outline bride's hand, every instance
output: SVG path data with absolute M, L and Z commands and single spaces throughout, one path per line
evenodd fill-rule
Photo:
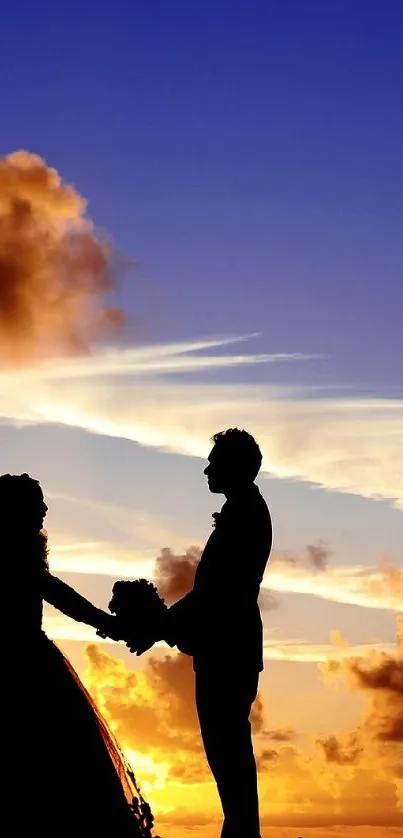
M 124 639 L 121 628 L 119 620 L 115 616 L 104 614 L 101 620 L 97 630 L 97 635 L 104 639 L 110 639 L 116 641 Z

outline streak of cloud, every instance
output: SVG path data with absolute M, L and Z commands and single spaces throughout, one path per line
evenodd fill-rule
M 239 344 L 247 340 L 249 336 L 241 337 L 209 339 L 181 343 L 159 344 L 131 347 L 105 347 L 90 358 L 71 359 L 58 359 L 42 366 L 41 375 L 50 380 L 79 380 L 83 378 L 91 378 L 162 375 L 178 374 L 263 364 L 306 361 L 313 360 L 321 356 L 300 353 L 218 354 L 199 355 L 200 352 Z
M 307 387 L 283 387 L 266 384 L 228 383 L 202 380 L 198 374 L 218 371 L 230 367 L 246 368 L 251 364 L 275 362 L 279 360 L 300 361 L 306 356 L 227 354 L 198 356 L 197 352 L 211 347 L 211 341 L 98 352 L 90 357 L 43 365 L 40 372 L 33 370 L 26 374 L 4 373 L 0 376 L 0 417 L 12 424 L 60 424 L 111 437 L 128 439 L 145 446 L 158 448 L 187 456 L 206 458 L 210 437 L 218 429 L 236 424 L 247 428 L 259 441 L 263 454 L 263 472 L 277 477 L 308 481 L 329 489 L 388 500 L 403 508 L 403 401 L 398 399 L 342 397 Z M 227 345 L 228 341 L 216 341 L 216 345 Z
M 369 608 L 391 610 L 400 613 L 403 609 L 403 568 L 381 561 L 377 567 L 360 566 L 356 567 L 346 566 L 328 567 L 320 573 L 312 573 L 312 569 L 299 563 L 290 562 L 280 556 L 271 563 L 264 580 L 272 590 L 282 593 L 290 593 L 310 595 L 329 601 Z
M 287 593 L 313 596 L 326 601 L 365 608 L 390 610 L 399 613 L 403 612 L 403 568 L 381 559 L 376 566 L 324 565 L 320 572 L 311 564 L 308 551 L 307 559 L 273 554 L 263 581 L 260 603 L 263 610 L 271 610 L 279 605 L 275 593 Z M 162 549 L 156 559 L 153 544 L 137 550 L 128 547 L 106 542 L 73 543 L 66 538 L 51 545 L 51 564 L 54 571 L 135 578 L 142 576 L 152 578 L 168 601 L 173 601 L 186 593 L 192 586 L 195 570 L 201 554 L 201 547 L 191 546 L 177 552 L 167 547 Z M 145 531 L 152 531 L 148 525 Z
M 361 644 L 345 649 L 341 649 L 332 644 L 311 644 L 300 642 L 283 640 L 279 642 L 266 640 L 264 646 L 264 659 L 269 661 L 286 661 L 298 663 L 327 663 L 329 659 L 337 661 L 348 659 L 352 654 L 358 657 L 366 658 L 374 652 L 382 652 L 389 653 L 393 651 L 393 644 Z M 44 627 L 51 639 L 58 641 L 89 643 L 94 641 L 95 633 L 93 628 L 73 621 L 61 614 L 55 613 L 46 609 L 44 617 Z M 154 648 L 158 649 L 160 654 L 166 654 L 167 650 L 173 655 L 178 654 L 164 643 L 158 642 Z M 99 640 L 99 642 L 108 643 L 108 641 Z

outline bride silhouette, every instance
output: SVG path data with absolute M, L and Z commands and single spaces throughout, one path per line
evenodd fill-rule
M 2 564 L 3 585 L 2 596 L 3 631 L 2 657 L 3 729 L 3 757 L 2 800 L 8 812 L 10 834 L 40 834 L 49 838 L 59 834 L 95 835 L 106 836 L 109 832 L 122 838 L 147 838 L 151 837 L 152 818 L 150 808 L 142 798 L 134 777 L 98 710 L 67 659 L 42 630 L 43 599 L 76 620 L 89 624 L 114 637 L 114 618 L 98 609 L 49 572 L 47 557 L 47 536 L 42 528 L 47 509 L 39 483 L 26 474 L 15 476 L 6 474 L 0 477 L 0 519 L 3 549 Z

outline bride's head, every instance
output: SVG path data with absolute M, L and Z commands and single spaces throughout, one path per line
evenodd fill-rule
M 18 475 L 5 474 L 0 476 L 0 520 L 3 533 L 11 529 L 14 538 L 22 537 L 22 539 L 34 537 L 42 533 L 44 521 L 48 508 L 45 502 L 42 490 L 38 481 L 25 474 Z

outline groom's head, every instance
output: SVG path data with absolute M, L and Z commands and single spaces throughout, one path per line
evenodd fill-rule
M 207 476 L 210 492 L 219 493 L 226 495 L 242 490 L 253 483 L 261 467 L 262 457 L 260 449 L 254 438 L 247 431 L 234 428 L 215 434 L 212 439 L 214 444 L 208 459 L 208 464 L 203 473 Z

